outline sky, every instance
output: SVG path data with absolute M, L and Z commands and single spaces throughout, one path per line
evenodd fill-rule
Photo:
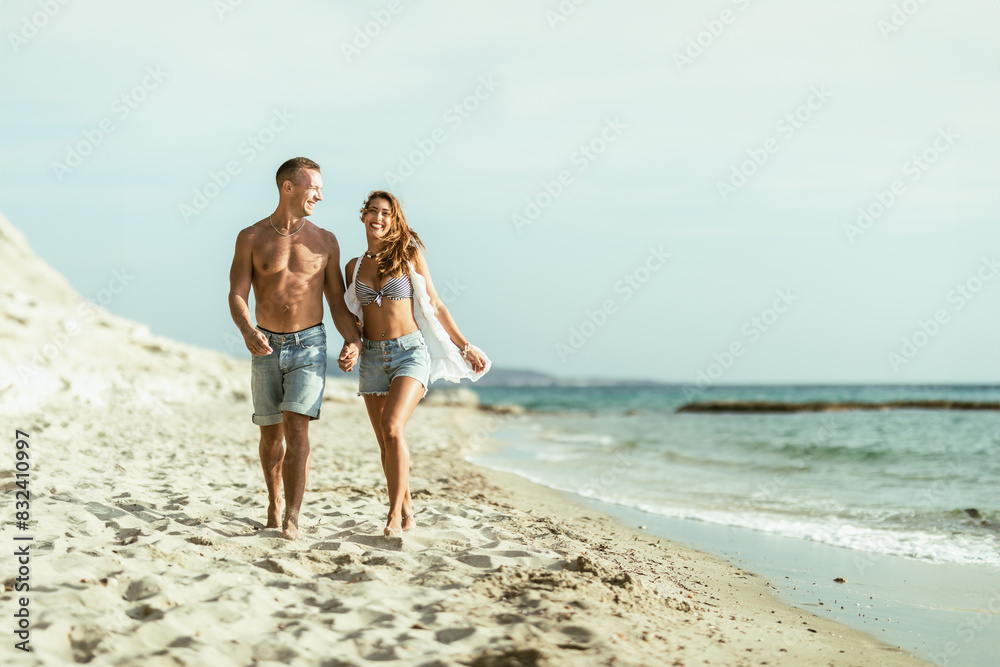
M 227 308 L 228 274 L 237 232 L 273 211 L 278 199 L 272 175 L 282 161 L 301 154 L 321 164 L 325 196 L 310 219 L 338 235 L 342 265 L 366 248 L 358 211 L 368 191 L 387 188 L 401 198 L 408 221 L 425 242 L 431 275 L 463 333 L 501 368 L 536 370 L 568 378 L 630 378 L 699 385 L 753 383 L 995 383 L 1000 381 L 1000 61 L 999 4 L 992 1 L 849 0 L 833 3 L 742 0 L 613 3 L 597 0 L 266 2 L 251 0 L 181 0 L 169 3 L 0 0 L 0 212 L 25 233 L 35 252 L 63 273 L 82 296 L 171 338 L 249 358 Z

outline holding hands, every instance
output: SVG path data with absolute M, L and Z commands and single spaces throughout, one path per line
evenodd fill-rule
M 338 359 L 338 364 L 342 371 L 349 373 L 358 362 L 360 350 L 358 344 L 345 341 Z

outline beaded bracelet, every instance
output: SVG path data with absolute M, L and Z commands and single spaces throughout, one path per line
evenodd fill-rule
M 466 344 L 461 351 L 461 356 L 465 359 L 467 359 L 468 354 L 471 348 L 471 343 L 466 342 Z

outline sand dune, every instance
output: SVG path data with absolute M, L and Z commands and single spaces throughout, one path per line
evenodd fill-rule
M 257 430 L 250 421 L 249 362 L 155 336 L 146 328 L 86 303 L 60 275 L 31 253 L 20 232 L 0 217 L 0 411 L 9 441 L 16 427 L 32 434 L 31 655 L 13 649 L 13 560 L 5 558 L 1 658 L 4 665 L 359 665 L 372 661 L 403 665 L 895 665 L 923 663 L 853 630 L 778 603 L 758 578 L 714 558 L 625 528 L 537 487 L 471 466 L 461 458 L 482 441 L 493 417 L 471 408 L 423 405 L 407 430 L 413 457 L 413 491 L 418 527 L 396 539 L 380 535 L 387 504 L 375 440 L 353 384 L 330 381 L 321 420 L 312 426 L 312 470 L 303 507 L 300 539 L 292 544 L 264 526 L 266 497 L 256 451 Z M 0 480 L 4 493 L 3 544 L 11 545 L 13 472 L 5 464 Z

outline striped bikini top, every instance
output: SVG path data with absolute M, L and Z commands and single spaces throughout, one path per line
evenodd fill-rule
M 359 279 L 355 280 L 355 293 L 362 307 L 367 306 L 374 302 L 380 307 L 383 297 L 395 300 L 412 298 L 414 294 L 413 288 L 408 275 L 404 272 L 403 274 L 387 281 L 383 287 L 377 291 Z M 359 265 L 365 255 L 359 257 Z

